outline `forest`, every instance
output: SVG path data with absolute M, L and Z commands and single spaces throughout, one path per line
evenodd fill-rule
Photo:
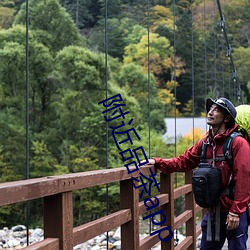
M 164 117 L 205 117 L 205 98 L 224 96 L 232 100 L 235 105 L 250 102 L 250 60 L 250 2 L 246 0 L 220 0 L 231 50 L 227 46 L 223 33 L 216 0 L 151 0 L 146 1 L 134 0 L 2 0 L 0 4 L 0 179 L 1 183 L 31 178 L 119 167 L 124 165 L 112 135 L 112 131 L 107 129 L 111 125 L 104 120 L 104 107 L 98 103 L 117 94 L 121 95 L 124 103 L 123 112 L 130 112 L 126 116 L 126 122 L 133 118 L 130 128 L 135 128 L 140 137 L 138 141 L 133 133 L 133 148 L 143 147 L 148 157 L 155 156 L 167 158 L 181 153 L 203 134 L 197 130 L 194 138 L 189 134 L 177 140 L 177 146 L 163 141 L 162 136 L 166 131 Z M 97 218 L 106 213 L 106 196 L 107 186 L 74 192 L 75 225 Z M 0 207 L 0 227 L 18 224 L 25 220 L 24 203 L 19 205 Z M 42 201 L 38 200 L 30 204 L 30 224 L 41 226 Z M 119 206 L 119 187 L 116 183 L 108 187 L 109 211 L 115 211 Z M 228 52 L 233 56 L 237 76 L 233 74 L 232 65 L 228 59 Z M 121 120 L 112 120 L 112 127 L 119 126 Z M 120 147 L 124 150 L 130 145 L 126 142 Z M 181 178 L 176 178 L 176 185 L 181 184 Z M 237 91 L 240 85 L 241 92 Z

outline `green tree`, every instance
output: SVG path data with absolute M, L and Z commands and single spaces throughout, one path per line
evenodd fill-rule
M 148 75 L 144 73 L 140 65 L 132 64 L 126 64 L 122 66 L 119 72 L 119 75 L 117 79 L 117 83 L 127 91 L 128 95 L 135 97 L 140 105 L 140 109 L 142 114 L 142 120 L 138 122 L 145 125 L 148 121 L 149 113 L 150 111 L 151 122 L 151 126 L 158 131 L 163 131 L 165 127 L 164 120 L 164 105 L 159 97 L 154 76 L 150 74 L 150 79 L 148 79 Z M 150 100 L 150 108 L 149 105 L 149 98 Z M 150 84 L 150 86 L 147 85 Z
M 238 81 L 237 84 L 239 84 L 240 83 L 243 90 L 244 90 L 245 96 L 243 101 L 247 103 L 250 101 L 249 92 L 250 94 L 250 77 L 249 66 L 250 68 L 248 57 L 249 59 L 250 53 L 250 48 L 238 47 L 240 48 L 235 49 L 234 55 L 236 67 L 239 70 L 237 70 L 239 77 L 240 75 L 240 80 L 238 77 Z
M 115 18 L 110 18 L 106 20 L 107 24 L 107 31 L 104 30 L 105 24 L 104 25 L 105 19 L 101 19 L 97 26 L 92 29 L 87 36 L 88 46 L 91 50 L 96 51 L 102 52 L 104 53 L 107 49 L 107 53 L 112 57 L 117 58 L 121 61 L 124 54 L 124 48 L 129 44 L 128 37 L 131 33 L 135 22 L 131 19 L 125 17 L 121 19 Z M 103 39 L 105 31 L 107 33 L 107 37 L 106 45 Z
M 98 0 L 87 0 L 83 1 L 75 0 L 60 0 L 61 4 L 65 7 L 70 14 L 76 25 L 79 29 L 87 30 L 97 24 L 99 19 L 100 19 L 100 11 L 101 5 Z
M 14 17 L 14 12 L 16 11 L 12 8 L 5 7 L 1 7 L 1 4 L 0 7 L 0 30 L 1 28 L 6 29 L 10 27 L 11 27 Z
M 84 39 L 80 34 L 78 30 L 70 16 L 62 6 L 60 5 L 58 0 L 42 0 L 38 2 L 34 0 L 30 0 L 29 3 L 29 18 L 30 22 L 29 27 L 30 30 L 36 31 L 36 39 L 54 52 L 58 51 L 66 46 L 73 45 L 84 45 Z M 26 7 L 24 3 L 15 18 L 14 24 L 19 24 L 26 25 Z
M 173 72 L 174 65 L 173 58 L 173 48 L 165 37 L 160 37 L 158 34 L 152 33 L 149 36 L 150 41 L 148 42 L 148 36 L 142 36 L 139 43 L 135 44 L 129 44 L 125 49 L 124 64 L 133 62 L 142 66 L 145 72 L 147 72 L 149 66 L 150 68 L 150 73 L 154 74 L 160 87 L 164 86 L 166 81 L 171 79 Z M 176 69 L 176 75 L 178 76 L 183 70 L 183 64 L 181 60 L 178 60 L 178 66 Z M 150 62 L 148 62 L 148 43 L 150 42 L 150 51 L 149 50 L 150 56 Z

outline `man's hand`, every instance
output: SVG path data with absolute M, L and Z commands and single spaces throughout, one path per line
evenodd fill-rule
M 227 228 L 228 230 L 232 230 L 236 229 L 239 225 L 239 220 L 241 219 L 237 216 L 235 216 L 228 214 L 227 216 L 226 225 L 227 223 Z
M 155 160 L 153 159 L 148 159 L 148 163 L 145 165 L 155 165 Z M 147 160 L 143 160 L 143 161 L 140 162 L 143 163 Z

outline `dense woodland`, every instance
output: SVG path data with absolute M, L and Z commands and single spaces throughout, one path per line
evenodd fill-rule
M 28 178 L 108 168 L 120 167 L 124 165 L 110 130 L 107 137 L 106 123 L 102 112 L 106 109 L 97 103 L 120 92 L 126 105 L 122 111 L 130 111 L 124 121 L 135 118 L 129 128 L 135 128 L 141 139 L 139 140 L 133 135 L 133 148 L 143 147 L 148 156 L 171 157 L 182 152 L 194 142 L 191 135 L 179 139 L 178 146 L 168 145 L 161 140 L 165 130 L 164 117 L 183 117 L 204 116 L 204 100 L 208 97 L 226 96 L 238 105 L 236 88 L 240 83 L 242 97 L 240 101 L 250 103 L 250 73 L 249 68 L 250 46 L 250 2 L 246 0 L 221 0 L 222 7 L 237 73 L 237 82 L 233 80 L 231 67 L 227 55 L 227 47 L 223 34 L 220 29 L 220 19 L 216 1 L 212 0 L 177 1 L 165 0 L 151 1 L 133 0 L 29 0 L 28 4 L 29 8 L 28 38 L 29 50 L 28 62 L 29 152 L 29 169 Z M 26 46 L 27 25 L 26 4 L 24 0 L 1 0 L 0 6 L 0 181 L 5 182 L 27 178 L 27 158 L 26 137 L 27 133 L 26 114 L 27 105 Z M 75 225 L 98 217 L 106 212 L 106 187 L 98 187 L 87 190 L 74 192 Z M 0 207 L 0 227 L 13 225 L 25 221 L 24 204 L 12 206 Z M 108 186 L 109 212 L 116 210 L 119 205 L 119 188 L 117 184 Z M 30 203 L 30 224 L 42 226 L 40 200 Z M 121 118 L 108 123 L 114 127 L 121 125 Z M 124 151 L 131 145 L 125 142 L 121 147 Z M 196 140 L 201 136 L 198 131 Z

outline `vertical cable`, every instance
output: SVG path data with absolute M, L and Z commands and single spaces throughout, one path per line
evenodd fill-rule
M 234 97 L 234 102 L 236 103 L 237 87 L 236 86 L 236 80 L 237 79 L 233 78 L 233 83 Z M 234 75 L 234 72 L 233 73 Z
M 26 57 L 26 122 L 25 120 L 26 126 L 26 174 L 25 179 L 29 179 L 29 2 L 30 1 L 26 0 L 26 45 L 25 49 Z M 27 241 L 27 245 L 29 245 L 29 208 L 30 210 L 29 202 L 26 202 L 25 210 L 26 216 Z
M 225 77 L 224 73 L 225 75 L 224 68 L 224 62 L 222 65 L 222 70 L 221 68 L 222 74 L 222 96 L 225 96 Z
M 193 143 L 194 145 L 195 137 L 194 139 L 195 135 L 194 126 L 195 126 L 194 122 L 195 114 L 195 105 L 194 107 L 195 99 L 195 94 L 194 90 L 195 92 L 194 85 L 194 31 L 193 22 L 194 18 L 193 13 L 193 0 L 191 0 L 191 30 L 192 30 L 191 34 L 192 38 L 191 37 L 192 41 L 192 74 L 191 72 L 192 76 L 191 75 L 192 83 L 192 107 L 193 123 Z
M 213 1 L 214 13 L 214 89 L 217 96 L 217 64 L 216 60 L 217 54 L 217 39 L 216 35 L 217 37 L 216 26 L 216 21 L 215 6 L 215 0 Z
M 177 94 L 176 77 L 176 26 L 175 28 L 176 22 L 175 18 L 176 12 L 176 4 L 175 0 L 173 0 L 173 10 L 174 14 L 173 15 L 174 29 L 173 36 L 174 36 L 173 40 L 174 48 L 173 61 L 174 67 L 173 72 L 174 90 L 174 95 L 175 99 L 174 104 L 175 124 L 175 157 L 177 153 L 176 143 L 177 144 L 176 138 L 177 136 L 177 131 L 176 121 L 177 111 L 176 100 Z
M 174 90 L 174 96 L 175 98 L 174 103 L 175 121 L 175 157 L 177 154 L 177 118 L 177 106 L 176 102 L 177 96 L 176 76 L 176 4 L 175 0 L 173 0 L 173 14 L 174 32 L 174 36 L 173 40 L 174 52 L 173 59 L 174 67 L 173 72 Z M 176 233 L 176 237 L 175 241 L 177 242 L 178 245 L 178 235 L 177 228 L 175 232 Z M 177 187 L 177 173 L 175 173 L 175 187 Z
M 234 98 L 237 94 L 238 103 L 240 104 L 242 103 L 241 88 L 239 80 L 237 85 L 237 75 L 236 70 L 233 59 L 231 46 L 229 43 L 229 42 L 226 29 L 225 21 L 224 17 L 222 13 L 222 9 L 221 7 L 220 0 L 217 0 L 217 4 L 221 20 L 221 29 L 224 35 L 225 40 L 227 45 L 227 55 L 230 61 L 230 68 L 232 69 L 233 79 L 233 90 Z
M 79 0 L 76 0 L 76 25 L 79 29 Z
M 151 154 L 150 149 L 150 128 L 151 124 L 150 115 L 150 0 L 148 0 L 148 147 L 149 145 L 148 154 L 149 159 Z
M 204 90 L 205 97 L 207 97 L 207 52 L 206 35 L 206 0 L 204 0 L 204 88 L 205 92 Z
M 105 70 L 106 68 L 105 75 L 106 93 L 106 100 L 108 97 L 108 77 L 109 79 L 108 72 L 108 26 L 107 22 L 108 16 L 108 0 L 105 0 Z M 108 126 L 108 122 L 106 122 L 106 169 L 108 169 L 109 162 L 108 161 Z M 106 185 L 106 215 L 108 215 L 109 207 L 109 188 L 107 183 Z M 108 248 L 108 231 L 107 233 L 107 250 Z
M 229 97 L 230 101 L 232 97 L 231 96 L 231 78 L 230 74 L 229 74 L 228 85 Z M 231 67 L 229 64 L 229 72 L 231 71 Z
M 222 96 L 225 96 L 225 75 L 223 74 L 225 74 L 224 70 L 225 72 L 224 62 L 224 58 L 222 58 L 221 61 L 221 72 L 222 76 L 221 74 L 222 80 Z M 223 40 L 221 43 L 220 49 L 221 47 L 220 52 L 220 56 L 223 52 L 224 46 Z
M 175 116 L 174 123 L 175 131 L 174 156 L 178 155 L 177 154 L 177 119 L 177 111 L 176 100 L 177 96 L 176 79 L 176 26 L 175 28 L 176 22 L 176 4 L 175 0 L 173 0 L 173 23 L 174 27 L 173 38 L 173 45 L 174 49 L 173 60 L 173 72 L 174 90 L 174 112 Z M 177 187 L 177 173 L 175 173 L 175 187 Z
M 150 153 L 151 155 L 150 148 L 150 127 L 151 123 L 150 118 L 150 0 L 147 0 L 147 13 L 148 11 L 147 18 L 147 22 L 148 44 L 148 78 L 148 156 L 150 159 Z M 152 228 L 152 224 L 150 219 L 149 227 L 149 231 L 151 234 Z M 151 212 L 150 213 L 151 215 Z

